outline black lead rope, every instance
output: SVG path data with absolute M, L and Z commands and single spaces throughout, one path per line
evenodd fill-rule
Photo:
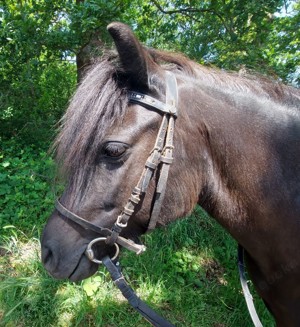
M 112 262 L 112 260 L 106 255 L 102 260 L 102 262 L 110 273 L 111 277 L 115 284 L 119 289 L 132 307 L 144 317 L 151 324 L 156 327 L 176 327 L 169 322 L 159 315 L 144 302 L 137 296 L 133 290 L 127 283 L 122 273 L 121 272 L 121 268 Z
M 121 267 L 117 265 L 106 255 L 102 260 L 102 262 L 110 273 L 112 279 L 123 295 L 127 299 L 128 303 L 150 323 L 156 327 L 176 327 L 169 322 L 159 315 L 137 296 L 134 291 L 127 283 L 121 271 Z M 240 244 L 238 247 L 238 264 L 240 279 L 244 295 L 251 318 L 255 327 L 263 327 L 261 322 L 254 307 L 253 298 L 250 292 L 245 274 L 244 253 L 244 249 Z

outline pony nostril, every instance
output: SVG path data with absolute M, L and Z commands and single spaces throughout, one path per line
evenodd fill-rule
M 45 264 L 50 261 L 51 261 L 51 259 L 53 255 L 52 250 L 49 248 L 45 246 L 45 247 L 42 248 L 42 260 L 43 264 Z
M 49 244 L 42 247 L 42 261 L 47 270 L 52 271 L 50 270 L 54 270 L 57 265 L 57 257 L 55 254 L 55 249 Z

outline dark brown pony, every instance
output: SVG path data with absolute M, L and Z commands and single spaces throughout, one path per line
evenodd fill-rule
M 92 68 L 77 90 L 63 119 L 61 130 L 56 142 L 58 160 L 67 179 L 67 185 L 60 200 L 68 209 L 95 224 L 111 228 L 143 171 L 144 164 L 154 144 L 161 120 L 161 114 L 137 104 L 129 104 L 127 97 L 128 90 L 132 90 L 147 94 L 165 102 L 165 71 L 171 71 L 177 79 L 179 99 L 174 144 L 174 161 L 170 169 L 166 194 L 157 225 L 164 225 L 188 214 L 198 203 L 223 226 L 246 249 L 248 268 L 257 291 L 264 300 L 275 319 L 278 327 L 300 327 L 300 106 L 300 91 L 262 78 L 251 77 L 205 68 L 179 55 L 161 52 L 143 47 L 127 26 L 120 23 L 114 23 L 108 26 L 119 54 L 104 58 Z M 42 238 L 42 260 L 47 270 L 56 278 L 68 278 L 73 281 L 81 280 L 95 273 L 99 265 L 88 260 L 85 254 L 87 244 L 95 237 L 94 233 L 61 216 L 55 209 L 46 226 Z M 155 185 L 155 178 L 122 235 L 135 240 L 147 230 Z M 100 258 L 109 251 L 106 245 L 98 244 L 97 253 Z

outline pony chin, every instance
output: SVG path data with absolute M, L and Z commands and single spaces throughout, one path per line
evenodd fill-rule
M 77 282 L 87 278 L 95 274 L 98 269 L 98 264 L 92 262 L 84 255 L 83 254 L 73 272 L 69 275 L 68 279 L 73 282 Z
M 77 263 L 68 266 L 69 269 L 66 269 L 58 271 L 54 271 L 48 270 L 48 273 L 53 277 L 60 280 L 64 279 L 68 279 L 73 282 L 77 282 L 87 278 L 95 274 L 98 269 L 98 264 L 92 262 L 84 255 L 82 255 Z

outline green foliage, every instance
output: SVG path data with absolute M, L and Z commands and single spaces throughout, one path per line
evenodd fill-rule
M 300 87 L 300 0 L 295 1 L 288 1 L 286 9 L 282 13 L 278 14 L 273 17 L 272 29 L 267 39 L 267 45 L 265 49 L 265 55 L 269 60 L 271 65 L 282 79 L 291 83 L 296 86 Z
M 68 35 L 66 20 L 58 15 L 61 8 L 58 1 L 27 1 L 23 2 L 8 1 L 0 5 L 0 38 L 1 42 L 0 61 L 0 112 L 1 136 L 7 138 L 18 135 L 25 143 L 40 140 L 45 140 L 50 134 L 51 126 L 60 118 L 68 100 L 74 89 L 76 77 L 76 67 L 70 62 L 66 60 L 67 48 L 64 41 Z
M 131 3 L 127 0 L 106 1 L 102 0 L 92 0 L 86 1 L 82 0 L 75 3 L 69 10 L 70 30 L 74 36 L 74 42 L 77 47 L 77 51 L 75 53 L 84 45 L 89 43 L 95 34 L 103 46 L 106 41 L 111 42 L 106 31 L 106 27 L 111 21 L 122 20 L 122 18 L 124 11 L 128 10 Z
M 7 232 L 3 228 L 8 225 L 15 225 L 25 233 L 30 231 L 36 227 L 40 227 L 49 215 L 54 199 L 51 189 L 51 185 L 54 174 L 54 167 L 52 161 L 45 152 L 34 145 L 29 145 L 25 147 L 21 147 L 12 140 L 2 142 L 0 152 L 0 234 L 3 235 Z
M 74 88 L 75 82 L 75 67 L 66 63 L 51 63 L 46 66 L 40 65 L 35 71 L 31 71 L 32 75 L 26 79 L 28 72 L 26 66 L 20 73 L 20 80 L 16 80 L 1 94 L 2 100 L 2 115 L 0 111 L 1 137 L 8 138 L 16 135 L 22 143 L 38 143 L 53 138 L 53 132 L 52 127 L 60 118 Z
M 299 79 L 299 53 L 300 49 L 299 42 L 299 0 L 295 1 L 272 0 L 264 1 L 251 0 L 246 2 L 242 0 L 218 1 L 189 1 L 169 0 L 159 1 L 143 1 L 140 5 L 133 6 L 135 19 L 130 20 L 140 38 L 149 45 L 160 48 L 169 49 L 182 52 L 199 62 L 214 65 L 226 69 L 237 70 L 246 67 L 259 72 L 279 76 L 284 82 L 293 82 L 297 87 Z
M 300 28 L 299 0 L 288 0 L 249 1 L 235 0 L 226 1 L 166 0 L 161 1 L 151 0 L 139 1 L 117 0 L 113 1 L 93 0 L 17 1 L 7 0 L 0 3 L 0 112 L 1 136 L 7 138 L 18 135 L 26 143 L 49 137 L 53 124 L 60 118 L 75 87 L 76 75 L 75 55 L 79 54 L 84 57 L 97 58 L 102 52 L 104 47 L 111 42 L 105 29 L 108 23 L 115 20 L 124 21 L 131 25 L 141 40 L 150 46 L 182 52 L 199 62 L 236 70 L 245 67 L 278 76 L 284 81 L 299 85 L 299 32 Z

